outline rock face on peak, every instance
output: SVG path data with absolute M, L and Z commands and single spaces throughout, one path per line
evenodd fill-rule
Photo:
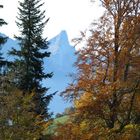
M 51 55 L 49 59 L 46 59 L 45 64 L 45 66 L 47 66 L 46 70 L 51 72 L 51 70 L 54 74 L 52 78 L 47 80 L 47 86 L 51 87 L 49 91 L 53 92 L 58 91 L 51 104 L 50 103 L 50 108 L 54 110 L 51 111 L 57 112 L 55 113 L 60 112 L 64 111 L 64 110 L 68 104 L 64 103 L 64 102 L 61 97 L 60 99 L 59 93 L 63 91 L 68 85 L 72 79 L 68 76 L 71 73 L 75 72 L 76 70 L 73 65 L 76 60 L 75 52 L 75 48 L 74 47 L 70 45 L 66 31 L 61 31 L 60 33 L 49 41 L 49 50 L 51 53 Z
M 52 54 L 53 55 L 55 55 L 59 49 L 59 51 L 65 51 L 64 50 L 68 49 L 67 46 L 71 46 L 69 44 L 67 33 L 67 32 L 63 30 L 63 31 L 60 32 L 60 33 L 50 40 L 49 41 L 50 45 L 49 50 Z M 60 46 L 61 46 L 61 50 L 60 50 Z
M 71 46 L 68 40 L 68 37 L 66 31 L 61 31 L 60 34 L 59 34 L 53 38 L 49 41 L 50 45 L 49 43 L 49 50 L 51 53 L 50 59 L 46 61 L 51 62 L 48 64 L 49 66 L 54 68 L 54 67 L 62 72 L 62 71 L 65 72 L 71 71 L 72 66 L 75 60 L 75 50 L 73 46 Z

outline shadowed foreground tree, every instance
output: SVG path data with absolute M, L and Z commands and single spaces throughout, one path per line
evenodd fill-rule
M 2 51 L 1 53 L 2 45 L 7 41 L 7 37 L 4 37 L 0 35 L 0 77 L 3 72 L 3 69 L 6 64 L 7 60 L 6 62 L 2 56 Z M 1 19 L 0 17 L 0 26 L 7 25 L 7 23 L 3 20 L 5 19 Z M 3 5 L 0 5 L 0 8 L 3 8 Z
M 100 19 L 98 22 L 93 23 L 93 29 L 90 29 L 89 34 L 83 33 L 82 34 L 81 38 L 75 39 L 76 43 L 85 41 L 84 44 L 87 44 L 77 53 L 78 57 L 76 64 L 75 64 L 78 70 L 77 76 L 75 76 L 75 82 L 71 84 L 66 90 L 66 91 L 62 93 L 63 97 L 74 102 L 76 110 L 76 117 L 78 117 L 77 126 L 81 124 L 84 121 L 88 122 L 86 123 L 84 132 L 91 134 L 89 139 L 98 139 L 102 138 L 117 139 L 140 139 L 140 111 L 139 107 L 140 103 L 140 36 L 140 0 L 101 0 L 102 5 L 105 9 L 104 15 Z
M 28 139 L 26 140 L 40 139 L 41 129 L 38 129 L 38 125 L 37 123 L 38 119 L 35 114 L 35 113 L 30 110 L 35 106 L 33 102 L 32 101 L 33 93 L 29 95 L 25 95 L 23 96 L 22 92 L 10 86 L 5 83 L 4 86 L 3 94 L 0 95 L 0 139 L 3 140 L 8 140 L 6 139 L 14 140 L 18 139 L 23 140 Z

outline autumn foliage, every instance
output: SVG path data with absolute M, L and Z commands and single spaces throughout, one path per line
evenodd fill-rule
M 76 109 L 75 116 L 77 125 L 73 124 L 73 128 L 78 127 L 79 136 L 82 135 L 79 139 L 82 140 L 89 139 L 87 140 L 106 139 L 131 139 L 131 140 L 140 138 L 140 108 L 139 110 L 140 102 L 140 0 L 101 0 L 102 5 L 105 9 L 104 15 L 98 21 L 93 23 L 91 29 L 87 32 L 82 32 L 80 38 L 74 39 L 75 43 L 85 44 L 82 49 L 77 52 L 78 59 L 75 65 L 78 71 L 74 81 L 62 94 L 64 98 L 68 100 L 73 101 Z M 82 133 L 79 131 L 84 131 Z M 82 124 L 82 128 L 80 127 Z
M 8 67 L 12 65 L 3 58 L 0 52 L 0 139 L 5 140 L 14 140 L 18 139 L 25 140 L 140 140 L 140 0 L 98 0 L 104 8 L 104 12 L 100 19 L 92 23 L 90 29 L 82 32 L 80 37 L 73 40 L 75 44 L 82 46 L 80 50 L 76 52 L 77 58 L 75 65 L 77 69 L 77 73 L 72 75 L 74 79 L 62 94 L 65 99 L 72 102 L 73 106 L 71 109 L 67 109 L 64 114 L 58 114 L 56 119 L 67 116 L 68 119 L 62 123 L 55 123 L 56 120 L 50 119 L 50 114 L 48 111 L 48 104 L 52 96 L 45 96 L 47 89 L 46 87 L 42 87 L 42 80 L 45 78 L 50 78 L 52 73 L 46 75 L 43 71 L 43 58 L 49 57 L 50 53 L 41 51 L 48 48 L 46 40 L 42 38 L 42 32 L 45 25 L 48 21 L 42 22 L 45 17 L 44 12 L 41 12 L 38 8 L 44 4 L 36 5 L 42 0 L 25 0 L 24 3 L 20 2 L 19 15 L 19 23 L 17 23 L 21 30 L 21 37 L 16 37 L 20 42 L 21 51 L 13 49 L 12 54 L 19 57 L 19 60 L 15 58 L 15 65 Z M 0 46 L 5 43 L 6 39 L 0 36 Z M 6 24 L 3 19 L 0 19 L 0 25 Z

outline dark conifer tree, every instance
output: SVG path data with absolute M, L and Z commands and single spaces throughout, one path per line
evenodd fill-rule
M 0 76 L 3 72 L 4 66 L 6 66 L 7 60 L 6 62 L 2 56 L 2 51 L 1 53 L 2 45 L 7 41 L 7 37 L 4 37 L 0 35 Z M 6 25 L 7 23 L 3 20 L 5 19 L 0 18 L 0 26 Z M 1 6 L 0 4 L 0 8 L 3 8 L 2 4 Z
M 5 87 L 7 83 L 7 76 L 6 74 L 7 70 L 7 66 L 11 63 L 4 59 L 5 58 L 1 55 L 3 55 L 2 50 L 3 45 L 6 43 L 7 39 L 7 37 L 5 37 L 2 35 L 0 35 L 0 96 L 4 96 L 3 95 L 5 92 L 6 87 Z M 0 18 L 0 27 L 4 25 L 8 25 L 7 24 L 4 20 L 5 19 Z M 0 8 L 3 8 L 3 5 L 0 5 Z
M 44 3 L 41 2 L 41 0 L 23 0 L 23 2 L 19 2 L 19 6 L 18 8 L 19 12 L 17 18 L 17 27 L 18 25 L 20 31 L 20 35 L 14 37 L 19 41 L 20 49 L 18 50 L 14 49 L 9 53 L 16 57 L 14 64 L 13 69 L 16 73 L 16 79 L 13 81 L 16 81 L 17 87 L 26 93 L 30 93 L 29 94 L 33 91 L 35 94 L 33 100 L 36 106 L 35 105 L 34 111 L 35 111 L 37 115 L 42 116 L 43 119 L 48 117 L 48 109 L 47 107 L 51 97 L 51 95 L 45 96 L 47 89 L 46 87 L 43 87 L 41 83 L 44 78 L 51 78 L 52 74 L 53 73 L 47 73 L 49 74 L 44 73 L 43 62 L 44 58 L 49 57 L 51 52 L 47 52 L 48 44 L 47 40 L 42 37 L 44 27 L 48 21 L 48 19 L 45 19 L 45 11 L 40 10 Z

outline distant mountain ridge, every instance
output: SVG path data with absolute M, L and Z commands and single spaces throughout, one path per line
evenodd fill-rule
M 61 45 L 65 46 L 69 46 L 70 45 L 69 42 L 67 32 L 64 30 L 63 29 L 60 33 L 51 39 L 49 41 L 50 43 L 49 52 L 50 50 L 53 56 L 58 50 Z M 63 48 L 63 49 L 67 49 L 65 48 L 67 47 Z
M 54 93 L 52 92 L 58 91 L 57 96 L 56 94 L 50 105 L 50 111 L 54 112 L 55 114 L 58 113 L 63 112 L 65 108 L 69 106 L 69 104 L 65 103 L 59 95 L 59 93 L 63 91 L 68 85 L 69 82 L 70 84 L 71 79 L 68 75 L 71 73 L 75 72 L 76 70 L 73 66 L 73 65 L 76 60 L 75 52 L 75 48 L 74 47 L 70 45 L 68 38 L 67 32 L 64 30 L 57 35 L 48 41 L 49 43 L 49 47 L 47 51 L 50 51 L 51 53 L 50 57 L 45 59 L 44 60 L 44 68 L 45 72 L 53 72 L 54 74 L 54 75 L 51 79 L 47 79 L 43 80 L 43 85 L 44 85 L 51 88 L 49 90 L 47 93 Z M 3 48 L 2 51 L 4 53 L 4 57 L 9 60 L 12 60 L 13 58 L 11 56 L 7 55 L 8 50 L 11 50 L 12 46 L 14 48 L 19 48 L 18 43 L 17 41 L 10 38 L 9 38 L 5 45 L 1 48 Z M 0 35 L 5 36 L 7 36 L 3 34 L 0 34 Z
M 47 62 L 51 62 L 51 66 L 56 67 L 59 69 L 61 68 L 62 69 L 60 70 L 65 72 L 69 70 L 67 69 L 71 69 L 71 68 L 73 64 L 72 64 L 75 60 L 75 49 L 74 47 L 70 45 L 66 31 L 61 31 L 59 34 L 50 40 L 49 41 L 49 47 L 48 51 L 52 52 L 51 53 L 50 59 L 48 60 L 47 61 Z M 65 63 L 65 69 L 63 69 L 63 67 Z
M 49 91 L 52 92 L 59 90 L 58 91 L 58 95 L 55 96 L 53 101 L 50 105 L 50 108 L 53 108 L 57 113 L 59 112 L 63 112 L 65 108 L 69 106 L 69 104 L 63 103 L 65 102 L 61 100 L 63 99 L 59 97 L 59 93 L 65 90 L 65 89 L 68 85 L 72 79 L 68 76 L 70 73 L 74 73 L 76 70 L 76 68 L 74 68 L 74 63 L 76 60 L 75 52 L 75 48 L 74 47 L 70 45 L 68 38 L 67 32 L 65 31 L 61 31 L 60 33 L 53 38 L 49 40 L 50 44 L 49 47 L 49 51 L 52 53 L 49 59 L 47 60 L 46 58 L 45 64 L 51 72 L 51 69 L 54 74 L 54 76 L 50 79 L 46 80 L 49 82 L 47 82 L 50 88 L 51 87 Z

